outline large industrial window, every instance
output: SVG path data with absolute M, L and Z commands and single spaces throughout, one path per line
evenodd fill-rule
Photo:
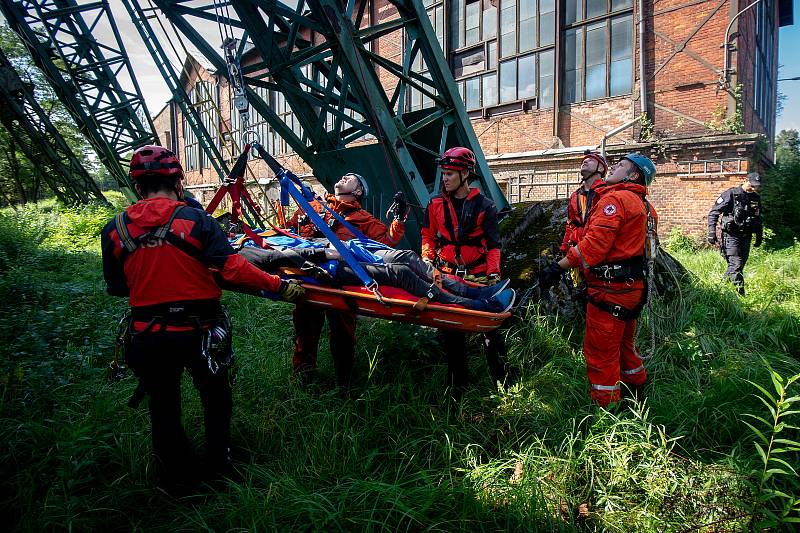
M 256 110 L 251 102 L 248 113 L 251 129 L 256 134 L 267 151 L 274 155 L 280 155 L 292 153 L 292 149 L 286 142 L 268 123 Z M 301 130 L 299 121 L 294 115 L 284 96 L 277 91 L 271 91 L 262 87 L 254 87 L 254 91 L 259 95 L 288 127 L 300 136 Z M 235 108 L 231 98 L 231 118 L 232 130 L 236 144 L 241 148 L 243 144 L 243 132 L 239 113 Z M 257 158 L 256 152 L 251 152 L 251 158 Z M 252 136 L 247 139 L 252 141 Z
M 774 45 L 774 0 L 765 0 L 756 6 L 756 42 L 753 70 L 754 77 L 753 96 L 753 109 L 762 121 L 767 133 L 772 131 L 774 116 L 774 72 L 775 68 Z
M 553 107 L 555 20 L 555 0 L 454 0 L 450 6 L 449 42 L 454 76 L 467 109 L 472 111 L 503 106 L 510 109 Z
M 563 99 L 565 104 L 631 93 L 633 82 L 633 35 L 632 0 L 564 0 L 564 78 Z
M 438 41 L 443 51 L 445 50 L 444 11 L 444 0 L 424 0 L 424 4 Z M 406 110 L 413 111 L 433 106 L 433 99 L 413 87 L 409 87 L 406 96 L 407 101 Z M 421 53 L 417 53 L 411 64 L 411 69 L 425 77 L 429 78 L 428 68 L 425 64 Z M 404 51 L 410 45 L 404 33 Z
M 191 96 L 192 105 L 197 112 L 204 127 L 211 137 L 212 141 L 217 148 L 220 148 L 219 137 L 219 125 L 220 121 L 219 104 L 217 85 L 210 82 L 201 80 L 194 85 Z M 202 150 L 198 150 L 198 166 L 201 170 L 212 166 L 211 162 L 206 153 Z
M 186 172 L 194 171 L 199 169 L 198 162 L 199 146 L 198 141 L 193 129 L 190 126 L 188 121 L 184 117 L 183 126 L 184 150 L 183 167 Z
M 187 118 L 183 116 L 183 132 L 184 152 L 183 165 L 184 171 L 188 172 L 195 171 L 200 169 L 199 160 L 199 154 L 200 152 L 198 139 Z M 193 104 L 198 99 L 196 87 L 193 87 L 188 93 L 189 101 Z

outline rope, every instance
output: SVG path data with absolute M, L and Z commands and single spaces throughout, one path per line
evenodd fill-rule
M 642 197 L 646 215 L 646 234 L 644 254 L 647 259 L 647 275 L 646 298 L 646 304 L 648 319 L 648 324 L 650 331 L 650 343 L 649 352 L 646 358 L 650 359 L 654 356 L 656 348 L 655 319 L 653 311 L 653 299 L 655 292 L 655 260 L 658 253 L 658 249 L 656 227 L 656 222 L 651 212 L 651 208 L 646 198 Z M 637 336 L 642 324 L 640 320 L 637 326 Z
M 223 123 L 221 109 L 213 99 L 206 86 L 201 83 L 196 85 L 204 92 L 203 101 L 198 103 L 210 102 L 218 120 L 211 121 L 214 129 L 221 140 L 224 136 L 218 125 Z M 221 143 L 228 155 L 232 160 L 236 154 L 242 151 L 235 139 L 230 128 L 226 128 L 231 143 Z M 246 171 L 266 199 L 274 218 L 279 216 L 269 200 L 266 187 L 260 184 L 252 169 L 248 166 Z M 176 58 L 180 59 L 181 56 L 160 17 L 155 18 Z M 187 58 L 191 55 L 180 33 L 171 19 L 168 19 L 173 33 L 183 53 Z M 186 70 L 187 66 L 184 62 L 179 69 L 173 64 L 173 68 L 186 74 L 189 79 L 194 74 L 196 78 L 200 79 L 200 73 L 192 61 L 190 71 Z M 225 35 L 233 38 L 232 30 L 228 33 L 228 25 L 222 24 L 217 11 L 217 0 L 214 0 L 215 10 L 220 36 L 224 40 L 222 27 L 225 26 Z M 153 4 L 152 0 L 148 0 L 151 11 L 155 12 L 156 8 Z M 229 83 L 228 87 L 229 95 L 231 88 Z M 230 19 L 229 11 L 226 15 Z
M 650 334 L 650 349 L 647 357 L 650 359 L 654 356 L 656 347 L 655 318 L 653 311 L 653 295 L 655 294 L 654 269 L 655 260 L 651 257 L 648 263 L 647 294 L 647 309 Z

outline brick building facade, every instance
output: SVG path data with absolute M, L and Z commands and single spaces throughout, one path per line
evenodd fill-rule
M 498 183 L 512 203 L 566 197 L 577 185 L 577 168 L 584 150 L 599 148 L 605 139 L 607 153 L 612 160 L 629 151 L 641 151 L 656 160 L 659 174 L 650 193 L 662 219 L 662 235 L 675 225 L 697 234 L 703 230 L 708 209 L 719 192 L 742 181 L 748 170 L 770 165 L 775 128 L 778 27 L 793 23 L 792 2 L 785 0 L 423 0 L 454 76 L 477 136 Z M 231 113 L 230 92 L 224 79 L 189 57 L 184 69 L 184 83 L 221 146 L 229 146 L 226 159 L 236 152 L 236 115 Z M 205 200 L 218 181 L 175 105 L 168 104 L 155 120 L 160 137 L 179 154 L 187 169 L 190 186 Z M 308 169 L 256 115 L 252 116 L 265 145 L 297 174 L 308 174 Z M 373 52 L 390 59 L 402 56 L 403 40 L 391 35 L 372 42 Z M 377 25 L 398 16 L 395 8 L 385 0 L 374 0 L 367 12 Z M 270 94 L 270 103 L 291 127 L 293 115 L 280 94 Z M 405 108 L 416 111 L 432 103 L 413 89 L 406 96 Z M 271 196 L 267 180 L 261 179 L 260 197 Z M 252 177 L 270 175 L 258 163 Z M 727 29 L 731 45 L 723 48 Z

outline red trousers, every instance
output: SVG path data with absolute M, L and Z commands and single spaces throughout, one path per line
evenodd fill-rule
M 354 313 L 331 310 L 325 310 L 298 302 L 293 311 L 293 319 L 295 330 L 295 348 L 292 360 L 293 373 L 307 372 L 317 367 L 317 359 L 319 342 L 326 315 L 328 320 L 330 348 L 335 370 L 337 384 L 341 386 L 349 385 L 355 358 L 355 345 L 356 317 Z
M 620 381 L 636 388 L 643 385 L 647 376 L 643 361 L 634 343 L 634 337 L 636 330 L 636 320 L 622 320 L 599 308 L 590 302 L 587 306 L 584 350 L 591 397 L 598 405 L 605 407 L 620 400 Z M 601 290 L 590 288 L 591 299 L 617 304 L 629 309 L 635 308 L 642 299 L 643 289 L 637 289 L 624 294 L 609 294 Z

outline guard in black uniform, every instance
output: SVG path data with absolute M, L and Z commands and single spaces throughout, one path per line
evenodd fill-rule
M 714 245 L 718 244 L 716 231 L 718 220 L 721 226 L 721 236 L 720 251 L 729 265 L 724 276 L 726 280 L 732 281 L 741 295 L 745 295 L 743 270 L 749 254 L 752 237 L 755 233 L 755 247 L 761 246 L 763 233 L 762 222 L 762 210 L 759 192 L 761 188 L 761 178 L 757 172 L 749 173 L 742 186 L 728 189 L 717 199 L 708 216 L 708 243 Z

